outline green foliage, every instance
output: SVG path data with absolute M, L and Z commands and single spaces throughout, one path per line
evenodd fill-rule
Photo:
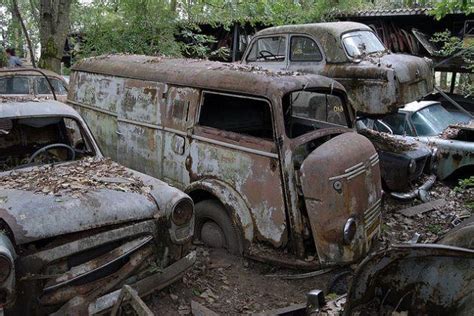
M 213 51 L 210 47 L 217 42 L 213 36 L 202 34 L 196 33 L 193 31 L 199 31 L 198 27 L 193 29 L 185 28 L 181 32 L 181 36 L 186 43 L 182 45 L 181 51 L 185 57 L 219 59 L 224 59 L 229 57 L 230 53 L 229 48 L 223 47 Z
M 8 59 L 5 52 L 3 48 L 0 48 L 0 68 L 2 67 L 6 67 L 8 64 Z
M 433 10 L 431 12 L 438 20 L 444 17 L 445 15 L 456 12 L 463 12 L 467 15 L 473 13 L 474 13 L 474 5 L 472 0 L 443 0 L 439 1 L 430 1 L 433 6 Z
M 458 182 L 458 186 L 456 187 L 456 191 L 461 192 L 465 190 L 465 189 L 474 188 L 474 176 L 471 176 L 471 177 L 464 179 L 459 180 Z

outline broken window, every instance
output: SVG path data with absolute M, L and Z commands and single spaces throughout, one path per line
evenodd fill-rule
M 285 126 L 287 135 L 292 138 L 297 137 L 313 130 L 329 126 L 348 126 L 346 115 L 343 102 L 338 96 L 310 91 L 296 91 L 285 96 L 283 102 L 285 117 Z
M 39 94 L 52 94 L 51 91 L 50 87 L 45 77 L 39 77 L 37 78 L 36 79 L 36 93 Z M 62 95 L 66 95 L 67 91 L 65 87 L 61 81 L 56 79 L 49 78 L 49 80 L 54 89 L 55 94 Z
M 291 61 L 322 61 L 322 55 L 320 50 L 318 46 L 315 41 L 308 37 L 304 36 L 294 36 L 291 38 L 290 57 Z
M 0 78 L 0 94 L 28 94 L 30 93 L 29 88 L 29 81 L 27 77 L 15 77 L 17 76 L 13 77 Z
M 0 119 L 0 171 L 4 171 L 16 168 L 77 159 L 94 154 L 90 143 L 84 135 L 81 125 L 75 120 L 70 118 L 56 117 L 39 117 L 12 119 Z
M 199 120 L 199 125 L 204 126 L 211 127 L 222 130 L 246 135 L 256 137 L 268 139 L 273 139 L 273 132 L 270 107 L 266 101 L 248 97 L 211 93 L 204 93 Z
M 286 53 L 286 37 L 282 36 L 275 36 L 273 37 L 269 37 L 261 38 L 254 42 L 248 56 L 247 57 L 247 61 L 258 61 L 269 62 L 284 61 Z

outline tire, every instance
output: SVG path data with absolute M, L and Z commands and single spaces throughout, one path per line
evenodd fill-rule
M 195 238 L 202 241 L 207 246 L 215 248 L 225 248 L 230 253 L 236 255 L 242 255 L 243 251 L 241 235 L 238 229 L 232 221 L 225 208 L 216 200 L 205 200 L 195 204 Z M 204 236 L 200 235 L 204 232 Z

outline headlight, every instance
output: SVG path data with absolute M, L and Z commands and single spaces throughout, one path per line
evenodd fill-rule
M 184 225 L 190 221 L 193 215 L 193 203 L 190 201 L 185 199 L 179 202 L 174 209 L 171 217 L 174 224 L 178 226 Z
M 343 237 L 344 241 L 346 244 L 350 244 L 354 238 L 356 233 L 357 226 L 355 221 L 353 218 L 349 218 L 344 226 Z
M 0 283 L 4 282 L 9 276 L 12 270 L 12 264 L 11 260 L 7 257 L 3 255 L 0 255 Z
M 408 170 L 410 174 L 414 174 L 416 171 L 416 161 L 413 159 L 411 159 L 408 166 Z

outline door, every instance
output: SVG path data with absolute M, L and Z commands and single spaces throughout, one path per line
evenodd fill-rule
M 190 148 L 189 169 L 195 179 L 215 179 L 231 186 L 241 195 L 250 209 L 258 240 L 270 243 L 276 247 L 282 247 L 286 245 L 287 239 L 287 225 L 285 211 L 285 205 L 283 196 L 279 158 L 274 140 L 274 132 L 271 107 L 267 100 L 237 95 L 213 92 L 203 92 L 197 124 L 194 131 Z
M 315 40 L 306 35 L 295 34 L 290 36 L 289 50 L 288 59 L 289 59 L 288 66 L 289 71 L 301 72 L 306 73 L 321 74 L 325 65 L 324 56 L 321 48 Z
M 246 63 L 258 65 L 266 69 L 277 71 L 285 70 L 287 66 L 287 35 L 275 35 L 273 36 L 267 36 L 254 39 L 251 44 L 251 47 L 244 59 Z
M 194 123 L 195 110 L 199 102 L 200 94 L 200 90 L 191 88 L 175 86 L 169 86 L 167 93 L 167 100 L 162 111 L 162 123 L 164 127 L 163 136 L 163 152 L 162 173 L 164 181 L 172 184 L 180 189 L 184 189 L 190 182 L 190 173 L 186 167 L 187 158 L 189 155 L 189 147 L 190 141 L 188 134 Z

